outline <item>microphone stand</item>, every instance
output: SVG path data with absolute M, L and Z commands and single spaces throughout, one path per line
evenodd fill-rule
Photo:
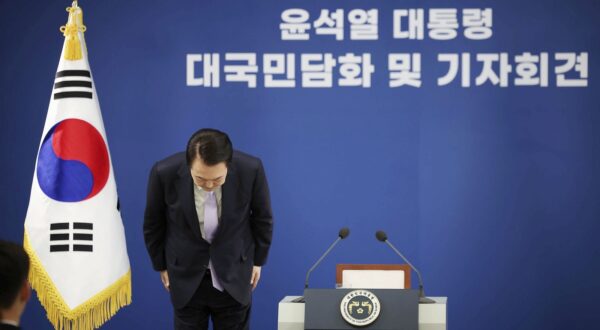
M 326 255 L 328 255 L 333 248 L 342 238 L 343 237 L 338 237 L 330 246 L 326 251 L 317 261 L 309 270 L 307 273 L 305 281 L 305 289 L 308 288 L 309 278 L 310 275 L 315 268 L 319 265 Z

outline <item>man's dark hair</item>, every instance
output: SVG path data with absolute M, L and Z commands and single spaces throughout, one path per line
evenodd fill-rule
M 9 242 L 0 240 L 0 309 L 7 309 L 11 307 L 15 301 L 23 285 L 27 278 L 29 270 L 29 258 L 22 246 Z
M 231 162 L 233 151 L 232 144 L 227 134 L 216 129 L 204 128 L 194 133 L 189 140 L 186 149 L 186 158 L 188 166 L 191 166 L 192 162 L 199 156 L 204 163 L 209 166 L 213 166 L 225 161 L 227 166 Z

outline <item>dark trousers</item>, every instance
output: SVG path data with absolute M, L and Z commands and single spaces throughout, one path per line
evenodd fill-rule
M 251 303 L 247 305 L 243 305 L 238 302 L 225 291 L 221 292 L 213 287 L 209 270 L 203 277 L 200 285 L 186 306 L 182 308 L 174 310 L 174 324 L 176 330 L 188 330 L 208 329 L 209 317 L 212 321 L 214 330 L 249 330 Z

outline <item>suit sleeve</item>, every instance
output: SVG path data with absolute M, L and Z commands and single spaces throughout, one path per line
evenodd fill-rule
M 265 264 L 267 259 L 269 249 L 271 244 L 273 229 L 273 217 L 271 207 L 270 197 L 268 185 L 263 166 L 259 159 L 259 165 L 256 174 L 254 182 L 251 203 L 251 212 L 250 221 L 255 243 L 254 265 L 261 266 Z
M 155 164 L 152 168 L 150 173 L 147 190 L 147 198 L 144 216 L 144 222 L 143 229 L 145 242 L 154 270 L 161 271 L 166 269 L 165 252 L 166 219 L 165 214 L 164 189 Z

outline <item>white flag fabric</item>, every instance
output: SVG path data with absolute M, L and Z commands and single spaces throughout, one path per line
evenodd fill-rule
M 47 312 L 50 322 L 58 329 L 90 329 L 99 327 L 121 308 L 131 303 L 131 273 L 114 174 L 98 99 L 88 60 L 83 34 L 84 30 L 81 9 L 75 5 L 69 9 L 69 22 L 62 30 L 66 37 L 56 75 L 35 167 L 28 210 L 26 215 L 24 245 L 31 259 L 30 282 Z

